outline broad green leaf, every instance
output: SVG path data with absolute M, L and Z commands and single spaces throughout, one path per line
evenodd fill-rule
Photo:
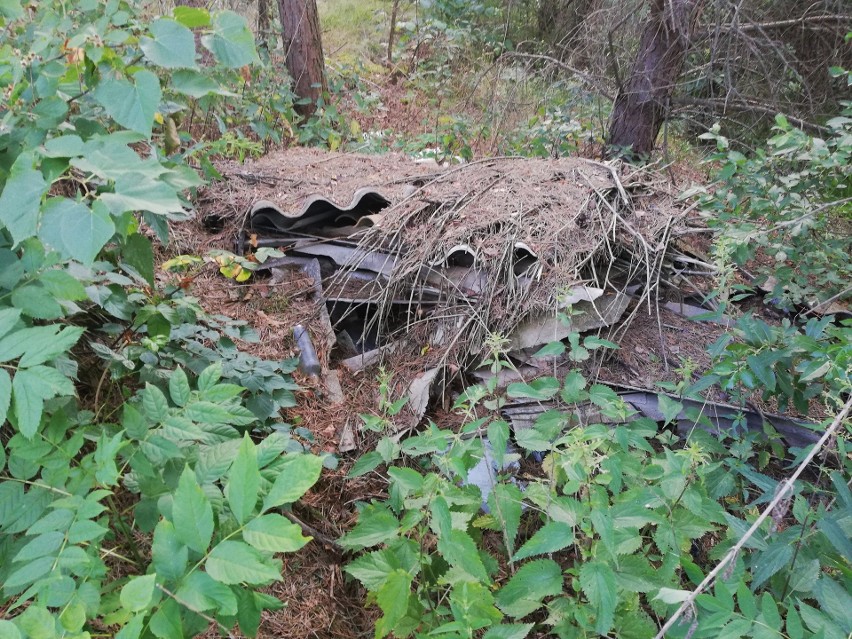
M 663 417 L 665 424 L 669 424 L 679 416 L 683 409 L 683 404 L 674 400 L 666 395 L 660 394 L 658 397 L 658 405 Z
M 20 587 L 29 585 L 47 575 L 53 570 L 56 562 L 56 557 L 46 556 L 30 561 L 26 562 L 23 566 L 11 572 L 4 582 L 4 588 L 8 591 L 13 592 Z
M 148 60 L 158 66 L 171 69 L 180 68 L 195 68 L 195 37 L 190 29 L 176 21 L 165 18 L 161 18 L 152 22 L 149 27 L 153 38 L 144 37 L 140 39 L 139 45 Z
M 540 608 L 545 597 L 559 595 L 562 591 L 563 583 L 561 567 L 553 561 L 548 559 L 543 559 L 530 562 L 522 566 L 515 574 L 506 585 L 499 590 L 495 598 L 497 606 L 506 614 L 515 618 L 521 618 Z
M 229 11 L 223 11 L 213 15 L 213 33 L 202 37 L 202 44 L 213 53 L 219 63 L 228 68 L 238 68 L 258 62 L 258 58 L 255 48 L 254 37 L 244 18 L 235 12 Z
M 551 447 L 552 441 L 535 428 L 524 428 L 515 431 L 515 437 L 516 443 L 525 450 L 534 451 L 548 451 Z
M 565 375 L 561 397 L 563 401 L 570 404 L 584 401 L 588 398 L 588 394 L 585 390 L 587 384 L 586 380 L 579 371 L 574 370 Z
M 123 407 L 123 412 L 121 424 L 128 436 L 134 439 L 144 439 L 149 429 L 148 423 L 141 413 L 137 410 L 135 406 L 129 403 L 125 403 Z
M 49 186 L 44 179 L 41 172 L 33 167 L 34 157 L 32 153 L 22 153 L 14 162 L 4 188 L 0 197 L 0 220 L 12 236 L 13 245 L 17 245 L 22 241 L 35 235 L 38 227 L 40 203 Z
M 204 369 L 199 375 L 197 382 L 197 388 L 202 393 L 209 390 L 221 379 L 222 371 L 222 363 L 217 361 Z
M 20 319 L 21 313 L 20 309 L 10 308 L 5 308 L 0 311 L 0 338 L 4 337 L 7 334 L 17 325 Z
M 145 414 L 152 422 L 158 423 L 163 421 L 168 415 L 168 403 L 166 398 L 162 391 L 157 387 L 147 382 L 145 389 L 141 392 L 142 400 L 142 407 Z
M 815 633 L 817 637 L 828 639 L 848 639 L 848 635 L 825 613 L 799 600 L 799 613 L 806 626 Z
M 210 14 L 206 9 L 187 6 L 175 6 L 173 12 L 175 19 L 183 25 L 190 28 L 207 27 L 210 25 Z
M 39 605 L 31 605 L 16 619 L 19 626 L 30 639 L 53 639 L 58 636 L 56 625 L 56 619 L 48 610 Z
M 152 286 L 154 285 L 154 256 L 151 241 L 146 237 L 139 233 L 134 233 L 127 238 L 123 247 L 122 254 L 122 258 L 126 263 L 132 267 Z
M 518 561 L 532 556 L 557 552 L 573 544 L 574 540 L 573 529 L 565 523 L 553 521 L 546 524 L 533 535 L 514 555 L 513 561 Z
M 73 544 L 80 544 L 89 542 L 104 537 L 110 530 L 89 519 L 81 519 L 74 522 L 68 532 L 68 543 Z
M 65 539 L 65 533 L 58 531 L 51 531 L 40 534 L 27 543 L 12 559 L 16 562 L 31 561 L 35 559 L 49 555 L 53 556 L 62 546 Z
M 129 582 L 122 587 L 120 595 L 120 600 L 122 607 L 131 612 L 138 612 L 147 609 L 154 597 L 156 578 L 156 573 L 152 574 L 131 578 Z
M 852 562 L 852 541 L 850 541 L 849 534 L 845 532 L 832 516 L 828 515 L 821 518 L 817 521 L 817 527 L 841 555 L 845 558 L 847 562 Z
M 58 136 L 46 141 L 43 150 L 39 151 L 43 157 L 56 158 L 71 158 L 80 156 L 85 153 L 83 140 L 76 134 Z
M 167 598 L 151 617 L 148 623 L 148 627 L 153 634 L 160 639 L 172 639 L 185 636 L 181 614 L 183 607 L 171 598 Z
M 319 477 L 322 467 L 322 459 L 314 455 L 300 454 L 290 454 L 285 457 L 279 467 L 278 474 L 272 487 L 263 502 L 263 511 L 286 504 L 295 502 L 303 496 L 307 490 L 315 484 Z
M 256 550 L 242 542 L 226 540 L 214 547 L 206 562 L 206 570 L 211 577 L 221 583 L 231 585 L 244 583 L 255 585 L 266 584 L 281 578 L 280 563 L 273 560 L 267 560 Z
M 225 489 L 225 493 L 230 509 L 240 524 L 245 523 L 251 515 L 254 510 L 258 500 L 261 477 L 258 468 L 256 447 L 246 432 L 242 441 L 238 454 L 231 467 Z
M 745 361 L 765 389 L 771 391 L 775 390 L 776 384 L 776 377 L 772 367 L 775 361 L 775 354 L 771 351 L 764 351 L 759 354 L 748 356 Z
M 63 198 L 51 198 L 43 208 L 42 223 L 39 230 L 39 237 L 47 245 L 58 251 L 63 258 L 77 260 L 86 265 L 91 265 L 100 251 L 115 233 L 115 226 L 108 212 L 101 206 L 94 205 L 91 209 L 83 203 Z
M 489 628 L 481 639 L 523 639 L 528 636 L 535 624 L 530 623 L 526 624 L 502 624 Z
M 289 521 L 281 515 L 275 514 L 267 514 L 250 520 L 243 530 L 243 537 L 246 542 L 258 550 L 272 552 L 293 552 L 301 548 L 313 538 L 303 536 L 301 527 Z
M 56 299 L 42 286 L 38 282 L 17 288 L 12 292 L 11 299 L 13 306 L 20 309 L 23 314 L 34 319 L 47 320 L 60 318 L 64 314 L 62 308 Z
M 560 389 L 560 382 L 554 377 L 541 377 L 527 384 L 518 382 L 509 385 L 506 392 L 509 397 L 516 398 L 526 398 L 538 401 L 544 401 L 549 399 L 555 395 Z
M 118 632 L 115 636 L 115 639 L 139 639 L 142 635 L 142 630 L 145 626 L 145 620 L 148 615 L 143 612 L 137 612 Z
M 162 95 L 159 80 L 151 71 L 141 70 L 133 74 L 134 83 L 121 78 L 107 76 L 101 79 L 94 92 L 94 97 L 104 108 L 109 116 L 119 125 L 142 134 L 150 138 L 155 114 L 159 106 Z
M 764 620 L 771 628 L 778 632 L 782 626 L 782 619 L 780 615 L 778 607 L 774 599 L 770 593 L 764 593 L 761 598 L 761 610 L 763 614 Z
M 502 619 L 503 615 L 494 605 L 493 597 L 489 589 L 480 583 L 466 581 L 455 585 L 450 595 L 450 605 L 454 618 L 458 621 L 462 622 L 464 626 L 476 630 L 497 623 Z
M 232 93 L 223 89 L 216 81 L 203 73 L 187 70 L 182 70 L 172 74 L 171 79 L 170 86 L 173 90 L 196 99 L 202 98 L 210 94 L 226 96 L 236 96 L 237 94 Z
M 81 327 L 67 326 L 56 332 L 59 326 L 36 327 L 22 331 L 21 339 L 27 347 L 19 361 L 19 367 L 32 367 L 42 364 L 67 352 L 74 346 L 82 335 L 85 329 Z
M 206 553 L 212 537 L 214 526 L 213 511 L 209 501 L 197 483 L 194 474 L 190 468 L 186 466 L 179 480 L 178 487 L 174 494 L 172 513 L 172 519 L 177 539 L 191 549 L 201 554 Z
M 159 576 L 167 582 L 171 581 L 175 582 L 184 576 L 188 560 L 188 548 L 179 541 L 174 525 L 166 519 L 162 519 L 157 523 L 154 533 L 151 551 L 153 567 Z
M 24 639 L 17 627 L 10 621 L 4 620 L 0 620 L 0 639 Z
M 82 300 L 87 298 L 86 290 L 80 280 L 74 277 L 65 271 L 57 270 L 50 270 L 40 274 L 39 281 L 46 290 L 57 299 L 77 301 Z
M 390 573 L 397 569 L 402 569 L 409 573 L 415 570 L 417 558 L 413 556 L 414 562 L 410 565 L 403 565 L 402 554 L 394 552 L 391 548 L 378 551 L 374 551 L 362 555 L 345 566 L 344 571 L 357 579 L 370 591 L 378 590 L 385 581 Z
M 504 540 L 508 547 L 507 550 L 510 555 L 514 552 L 514 545 L 521 519 L 523 496 L 519 488 L 514 484 L 501 482 L 496 484 L 488 497 L 488 503 L 491 513 L 497 520 L 501 530 L 506 535 Z
M 581 566 L 579 575 L 581 589 L 595 609 L 596 622 L 595 631 L 602 635 L 607 634 L 613 624 L 615 610 L 617 602 L 617 587 L 615 574 L 608 564 L 601 561 L 587 561 Z
M 22 16 L 24 11 L 20 0 L 0 0 L 0 15 L 2 15 L 10 21 L 16 20 Z M 8 622 L 0 622 L 0 631 L 5 627 L 3 624 Z M 12 634 L 8 639 L 12 639 L 21 635 Z M 5 635 L 0 634 L 3 639 L 6 639 Z
M 819 578 L 822 570 L 819 559 L 814 559 L 810 561 L 798 561 L 793 568 L 789 583 L 789 589 L 794 592 L 806 593 L 811 591 Z
M 397 569 L 390 573 L 378 592 L 376 598 L 377 602 L 383 613 L 383 617 L 376 622 L 376 636 L 383 637 L 390 633 L 405 615 L 408 609 L 411 590 L 412 578 L 410 574 L 402 570 Z
M 174 188 L 161 180 L 137 174 L 131 174 L 120 177 L 116 180 L 113 193 L 101 193 L 99 199 L 113 215 L 119 215 L 129 211 L 133 212 L 140 211 L 148 212 L 158 215 L 167 215 L 173 213 L 181 213 L 185 210 Z
M 509 424 L 503 419 L 493 421 L 488 425 L 487 432 L 488 440 L 491 446 L 495 462 L 498 468 L 503 468 L 510 434 L 509 431 Z
M 562 342 L 554 341 L 549 343 L 533 354 L 534 358 L 554 357 L 563 355 L 567 347 Z
M 647 559 L 637 554 L 619 558 L 618 569 L 616 572 L 618 585 L 620 589 L 630 592 L 635 592 L 646 593 L 659 588 L 659 580 L 656 572 Z
M 187 375 L 182 367 L 178 367 L 170 374 L 168 386 L 170 396 L 175 405 L 181 407 L 186 405 L 189 400 L 191 391 Z
M 828 615 L 842 630 L 848 636 L 852 631 L 852 595 L 849 590 L 827 575 L 823 573 L 814 589 L 814 593 L 824 613 Z
M 804 635 L 804 630 L 801 618 L 793 605 L 791 603 L 787 609 L 785 626 L 787 636 L 791 639 L 803 639 Z
M 424 483 L 424 477 L 419 473 L 413 469 L 407 468 L 389 467 L 388 474 L 393 482 L 403 493 L 406 496 L 412 492 L 421 489 Z
M 19 432 L 28 439 L 32 438 L 37 431 L 40 424 L 43 411 L 44 399 L 44 391 L 40 378 L 26 369 L 18 369 L 12 381 L 13 406 Z
M 753 568 L 753 575 L 752 588 L 756 588 L 767 580 L 780 570 L 789 564 L 794 552 L 793 548 L 790 544 L 783 541 L 775 541 L 765 550 L 756 555 L 756 559 Z
M 588 336 L 583 341 L 583 346 L 588 349 L 593 350 L 603 347 L 616 350 L 620 348 L 618 345 L 611 341 L 594 336 Z
M 667 604 L 677 604 L 683 602 L 691 595 L 691 591 L 664 587 L 660 589 L 658 593 L 654 598 L 655 600 L 659 600 Z
M 202 611 L 213 610 L 222 615 L 233 616 L 238 613 L 238 601 L 231 588 L 214 580 L 211 576 L 202 571 L 195 571 L 185 579 L 176 593 L 177 599 L 194 609 Z
M 373 546 L 382 543 L 387 543 L 397 537 L 400 524 L 396 517 L 385 507 L 378 505 L 368 505 L 361 512 L 356 526 L 340 540 L 340 544 L 345 548 L 356 550 Z
M 382 464 L 384 460 L 381 455 L 375 451 L 371 451 L 359 457 L 347 474 L 348 477 L 353 478 L 362 476 L 372 471 Z
M 600 384 L 594 384 L 589 389 L 589 400 L 594 404 L 600 408 L 605 415 L 613 416 L 622 403 L 621 399 L 613 389 L 607 386 Z
M 8 372 L 4 369 L 0 368 L 0 425 L 5 423 L 9 407 L 10 407 L 12 390 L 12 383 Z
M 449 531 L 449 535 L 442 535 L 438 540 L 438 549 L 442 556 L 450 565 L 463 571 L 472 577 L 484 583 L 491 583 L 486 569 L 479 554 L 477 546 L 469 534 L 461 530 L 454 529 Z

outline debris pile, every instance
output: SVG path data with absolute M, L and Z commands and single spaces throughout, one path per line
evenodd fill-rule
M 400 426 L 417 424 L 434 397 L 442 395 L 450 381 L 472 373 L 495 343 L 532 378 L 541 374 L 542 358 L 532 358 L 544 345 L 590 331 L 618 342 L 639 312 L 665 309 L 688 316 L 706 310 L 661 293 L 665 283 L 679 285 L 702 261 L 676 244 L 688 216 L 658 173 L 625 165 L 572 158 L 553 160 L 493 158 L 450 167 L 415 162 L 401 155 L 369 156 L 294 149 L 257 160 L 250 171 L 236 163 L 220 168 L 229 181 L 201 193 L 200 207 L 211 221 L 229 220 L 236 253 L 249 254 L 264 247 L 280 249 L 285 255 L 262 263 L 274 283 L 286 282 L 295 268 L 310 278 L 317 310 L 307 332 L 303 326 L 294 327 L 306 374 L 322 376 L 326 387 L 340 389 L 335 365 L 356 373 L 370 366 L 391 364 L 397 378 L 396 395 L 410 398 Z M 505 416 L 518 425 L 525 419 L 523 405 L 507 406 Z M 340 451 L 355 447 L 351 421 L 340 437 Z M 553 357 L 543 363 L 552 370 L 559 362 Z

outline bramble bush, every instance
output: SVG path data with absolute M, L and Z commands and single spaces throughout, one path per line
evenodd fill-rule
M 170 222 L 188 218 L 186 192 L 202 182 L 185 161 L 197 148 L 177 153 L 177 121 L 196 108 L 206 112 L 236 97 L 224 87 L 239 86 L 242 70 L 257 62 L 252 33 L 238 14 L 177 7 L 173 16 L 146 21 L 137 4 L 120 0 L 74 2 L 8 0 L 0 3 L 0 90 L 0 362 L 0 636 L 4 639 L 109 636 L 122 638 L 195 636 L 213 624 L 226 631 L 238 624 L 244 635 L 255 635 L 262 611 L 283 605 L 257 589 L 282 577 L 278 553 L 296 551 L 310 540 L 282 513 L 317 481 L 324 459 L 307 453 L 277 416 L 279 408 L 293 404 L 292 362 L 267 362 L 239 352 L 236 341 L 252 338 L 244 324 L 206 313 L 179 283 L 155 274 L 152 235 L 166 243 Z M 193 30 L 198 30 L 211 60 L 201 67 Z

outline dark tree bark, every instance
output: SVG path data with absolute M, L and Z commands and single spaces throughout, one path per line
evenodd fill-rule
M 297 105 L 296 110 L 301 116 L 308 117 L 315 112 L 317 100 L 327 91 L 321 35 L 316 0 L 278 0 L 279 11 L 286 54 L 286 64 L 294 83 L 295 94 L 300 98 L 310 99 L 311 104 Z
M 270 26 L 270 9 L 269 0 L 258 0 L 257 5 L 257 39 L 265 49 L 268 45 Z
M 391 16 L 387 52 L 387 65 L 392 67 L 392 58 L 398 12 L 399 4 L 399 0 L 393 0 Z
M 667 105 L 682 69 L 696 22 L 704 0 L 651 0 L 651 7 L 641 38 L 636 58 L 629 77 L 619 91 L 614 104 L 609 127 L 607 146 L 611 155 L 647 156 L 653 150 L 656 139 L 664 121 Z

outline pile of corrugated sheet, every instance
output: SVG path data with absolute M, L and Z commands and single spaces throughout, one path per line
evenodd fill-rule
M 371 156 L 293 149 L 256 160 L 249 170 L 237 164 L 225 167 L 229 180 L 201 194 L 201 208 L 211 221 L 240 219 L 235 249 L 247 255 L 264 246 L 280 249 L 285 256 L 263 262 L 274 284 L 290 279 L 294 268 L 309 276 L 319 312 L 309 328 L 294 326 L 306 373 L 322 375 L 332 397 L 342 399 L 334 365 L 358 371 L 373 365 L 388 365 L 405 384 L 394 389 L 398 396 L 408 396 L 409 424 L 416 423 L 448 379 L 473 372 L 489 350 L 500 349 L 520 367 L 528 365 L 530 378 L 542 373 L 541 360 L 531 357 L 546 344 L 568 338 L 569 334 L 594 331 L 602 337 L 623 336 L 633 315 L 664 306 L 687 316 L 707 309 L 660 298 L 662 283 L 678 283 L 707 264 L 677 248 L 676 236 L 684 228 L 686 213 L 656 174 L 629 166 L 572 158 L 556 160 L 493 158 L 447 168 L 397 155 Z M 504 416 L 521 430 L 545 405 L 515 401 L 504 407 Z M 641 414 L 654 413 L 651 396 L 625 390 L 627 400 Z M 341 450 L 353 447 L 351 433 L 342 437 Z M 553 357 L 544 367 L 557 367 Z

